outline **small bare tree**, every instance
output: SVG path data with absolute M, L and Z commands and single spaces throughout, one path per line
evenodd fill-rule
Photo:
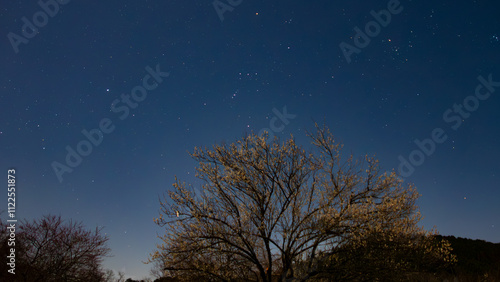
M 25 281 L 103 281 L 106 275 L 101 266 L 103 258 L 109 254 L 110 250 L 106 245 L 108 238 L 100 233 L 102 229 L 97 228 L 93 231 L 86 229 L 82 223 L 70 221 L 63 221 L 60 216 L 49 215 L 32 221 L 23 221 L 20 225 L 16 239 L 16 248 L 18 259 L 16 276 L 21 277 Z
M 123 282 L 127 281 L 125 279 L 125 273 L 123 271 L 119 271 L 118 274 L 118 280 L 117 278 L 116 282 Z
M 109 269 L 107 269 L 104 271 L 103 282 L 116 282 L 115 274 L 113 270 Z
M 269 145 L 264 137 L 250 135 L 234 144 L 215 145 L 211 150 L 196 148 L 191 156 L 200 163 L 196 174 L 204 183 L 200 193 L 176 179 L 173 190 L 161 202 L 162 210 L 155 222 L 166 229 L 156 252 L 151 255 L 150 262 L 161 260 L 167 273 L 180 279 L 192 280 L 197 279 L 226 281 L 242 279 L 252 281 L 305 280 L 330 271 L 324 264 L 337 253 L 344 251 L 345 246 L 365 245 L 370 234 L 400 234 L 408 238 L 415 238 L 413 246 L 417 249 L 416 238 L 427 236 L 427 232 L 417 226 L 420 216 L 415 202 L 419 195 L 412 185 L 404 185 L 402 180 L 394 173 L 381 173 L 376 159 L 367 157 L 362 161 L 355 160 L 352 155 L 346 158 L 342 156 L 342 145 L 336 143 L 327 128 L 316 127 L 317 131 L 309 135 L 316 150 L 309 153 L 295 144 L 293 137 L 282 144 L 277 138 Z

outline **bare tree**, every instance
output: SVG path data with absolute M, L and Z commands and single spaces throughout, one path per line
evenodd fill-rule
M 103 282 L 115 282 L 116 280 L 114 271 L 110 269 L 108 269 L 104 271 Z
M 118 272 L 118 277 L 117 282 L 125 282 L 125 273 L 121 271 Z
M 23 221 L 20 225 L 16 239 L 17 265 L 16 279 L 22 279 L 26 281 L 103 281 L 106 276 L 101 266 L 103 258 L 111 251 L 106 245 L 108 238 L 100 233 L 102 229 L 97 228 L 93 231 L 85 229 L 82 223 L 70 221 L 63 221 L 60 216 L 49 215 L 32 221 Z
M 327 128 L 316 127 L 316 132 L 309 135 L 316 150 L 308 152 L 296 145 L 293 137 L 283 143 L 276 139 L 271 143 L 266 143 L 266 136 L 250 135 L 231 145 L 216 145 L 211 149 L 195 148 L 191 156 L 200 163 L 196 174 L 203 182 L 200 192 L 176 179 L 173 190 L 160 201 L 162 208 L 155 222 L 166 229 L 157 251 L 151 255 L 150 261 L 161 260 L 164 264 L 165 270 L 180 279 L 198 279 L 227 281 L 241 279 L 257 281 L 290 280 L 305 280 L 329 271 L 324 266 L 326 260 L 331 259 L 336 253 L 344 251 L 343 246 L 364 244 L 371 234 L 402 234 L 409 238 L 427 237 L 427 232 L 417 226 L 420 216 L 415 202 L 419 195 L 411 184 L 405 185 L 395 172 L 381 173 L 376 159 L 366 156 L 363 161 L 355 160 L 352 154 L 345 159 L 342 155 L 342 145 L 336 143 Z

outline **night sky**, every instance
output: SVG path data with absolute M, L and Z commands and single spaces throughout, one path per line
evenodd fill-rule
M 253 0 L 187 1 L 86 1 L 3 1 L 0 10 L 0 28 L 3 38 L 0 49 L 0 167 L 4 176 L 11 167 L 17 170 L 17 217 L 31 219 L 50 213 L 82 221 L 90 228 L 104 226 L 114 256 L 105 260 L 105 267 L 125 272 L 126 277 L 143 278 L 152 266 L 142 264 L 159 241 L 155 234 L 163 231 L 152 222 L 160 207 L 158 197 L 171 188 L 175 175 L 187 182 L 199 184 L 194 175 L 195 162 L 188 154 L 194 147 L 234 141 L 251 132 L 270 131 L 272 135 L 286 138 L 293 134 L 299 144 L 310 148 L 305 132 L 314 130 L 314 122 L 325 123 L 337 139 L 345 144 L 345 150 L 359 156 L 376 154 L 384 170 L 398 169 L 406 181 L 413 182 L 422 195 L 418 202 L 424 217 L 422 225 L 429 230 L 434 226 L 442 234 L 500 242 L 500 22 L 498 1 L 395 1 L 257 1 Z M 2 211 L 7 209 L 7 180 L 1 193 Z

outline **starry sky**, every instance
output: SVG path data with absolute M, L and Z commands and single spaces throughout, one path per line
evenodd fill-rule
M 314 129 L 314 121 L 326 124 L 347 151 L 359 156 L 376 154 L 384 170 L 396 169 L 410 182 L 414 182 L 422 196 L 418 202 L 424 217 L 422 225 L 429 230 L 434 226 L 442 234 L 500 242 L 500 63 L 500 22 L 498 1 L 371 1 L 271 1 L 251 0 L 189 1 L 172 0 L 114 1 L 23 0 L 5 1 L 0 8 L 0 28 L 3 38 L 0 49 L 0 167 L 5 175 L 10 167 L 17 170 L 17 217 L 31 219 L 50 213 L 82 221 L 87 227 L 104 226 L 113 256 L 105 260 L 105 267 L 124 272 L 127 277 L 143 278 L 152 266 L 142 264 L 159 241 L 155 234 L 163 231 L 152 222 L 159 209 L 158 197 L 170 189 L 176 175 L 183 181 L 199 184 L 194 176 L 195 163 L 187 153 L 195 147 L 235 141 L 246 133 L 268 131 L 283 138 L 293 134 L 299 144 L 309 147 L 305 132 Z M 6 190 L 0 197 L 6 211 Z

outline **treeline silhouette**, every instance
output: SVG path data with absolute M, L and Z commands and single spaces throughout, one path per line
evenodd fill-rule
M 47 216 L 35 221 L 35 226 L 44 226 L 42 230 L 35 228 L 29 231 L 26 226 L 21 229 L 17 247 L 23 246 L 17 255 L 16 275 L 8 274 L 6 264 L 2 267 L 1 281 L 118 281 L 111 275 L 106 276 L 102 270 L 102 255 L 108 252 L 105 247 L 105 238 L 98 235 L 85 232 L 83 237 L 77 235 L 82 235 L 81 223 L 63 222 L 60 217 Z M 434 235 L 436 245 L 444 240 L 450 243 L 453 253 L 456 257 L 456 262 L 445 268 L 430 266 L 428 261 L 421 265 L 414 261 L 415 266 L 420 272 L 405 276 L 401 276 L 396 273 L 384 273 L 382 265 L 389 261 L 391 257 L 380 258 L 379 261 L 369 260 L 361 256 L 369 256 L 373 258 L 372 253 L 380 249 L 375 245 L 371 245 L 369 250 L 351 252 L 362 265 L 357 264 L 358 275 L 354 277 L 340 276 L 332 273 L 331 277 L 323 276 L 309 281 L 449 281 L 500 281 L 500 243 L 493 243 L 482 240 L 476 240 L 451 236 Z M 62 262 L 63 253 L 61 249 L 53 248 L 56 244 L 38 244 L 43 241 L 47 243 L 56 239 L 47 235 L 58 233 L 58 241 L 65 237 L 75 239 L 77 237 L 84 238 L 101 239 L 96 242 L 85 244 L 94 256 L 92 259 L 73 260 L 71 267 Z M 37 259 L 29 256 L 29 237 L 43 234 L 45 241 L 38 238 L 37 246 L 44 245 L 48 247 L 38 249 Z M 5 260 L 8 253 L 6 230 L 2 230 L 2 244 L 1 253 Z M 161 277 L 153 281 L 162 282 L 185 281 L 185 277 Z M 206 277 L 191 277 L 191 281 L 205 281 Z M 400 255 L 400 252 L 390 252 L 383 255 Z M 124 280 L 130 282 L 143 281 L 130 279 Z M 273 281 L 278 281 L 280 277 L 274 277 Z M 381 245 L 383 243 L 378 240 L 375 244 Z M 59 263 L 53 267 L 49 267 L 55 262 Z M 63 268 L 67 270 L 63 272 L 58 271 Z M 45 232 L 55 230 L 59 232 Z M 72 248 L 76 246 L 65 245 Z M 366 278 L 360 280 L 360 276 Z M 32 223 L 27 225 L 33 227 Z
M 457 258 L 457 261 L 451 268 L 439 274 L 446 278 L 455 277 L 459 278 L 459 281 L 500 281 L 500 243 L 494 243 L 481 240 L 477 240 L 452 236 L 445 236 L 437 235 L 435 238 L 439 240 L 444 239 L 451 243 L 453 251 Z
M 417 273 L 405 278 L 398 278 L 393 281 L 456 281 L 465 282 L 500 281 L 500 243 L 494 243 L 481 240 L 477 240 L 452 236 L 435 235 L 434 237 L 437 243 L 444 239 L 448 241 L 453 249 L 452 253 L 457 256 L 457 262 L 447 268 L 434 272 L 430 268 L 428 273 Z M 181 277 L 164 277 L 158 278 L 153 282 L 169 282 L 186 281 Z M 384 280 L 380 280 L 372 276 L 374 280 L 370 279 L 366 280 L 352 279 L 344 279 L 341 281 L 388 281 L 386 276 Z M 324 277 L 320 279 L 314 279 L 314 281 L 339 281 L 338 277 Z M 202 281 L 201 277 L 198 281 Z M 278 276 L 275 280 L 278 281 Z

